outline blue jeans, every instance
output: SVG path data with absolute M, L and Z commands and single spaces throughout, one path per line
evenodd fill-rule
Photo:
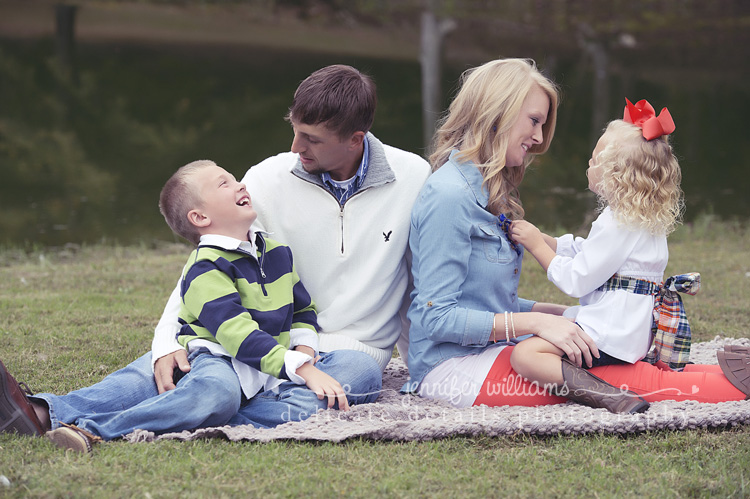
M 292 421 L 302 421 L 328 406 L 328 399 L 319 400 L 317 395 L 305 385 L 299 385 L 286 381 L 275 389 L 261 392 L 250 399 L 229 422 L 231 426 L 249 424 L 259 428 L 268 428 Z M 373 402 L 378 398 L 382 385 L 382 375 L 378 363 L 370 356 L 362 352 L 351 350 L 338 350 L 321 354 L 321 359 L 314 365 L 338 381 L 346 391 L 349 404 L 361 404 Z M 334 407 L 339 407 L 337 402 Z
M 66 395 L 40 394 L 30 398 L 44 400 L 49 408 L 52 429 L 59 427 L 61 423 L 73 424 L 107 440 L 121 437 L 137 429 L 152 431 L 158 434 L 226 424 L 238 410 L 242 399 L 239 381 L 229 359 L 212 355 L 206 349 L 199 349 L 189 355 L 191 371 L 180 378 L 174 390 L 159 394 L 151 366 L 151 353 L 146 354 L 125 367 L 113 373 L 94 385 L 71 392 Z

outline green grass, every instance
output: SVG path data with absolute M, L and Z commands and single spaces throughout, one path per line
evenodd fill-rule
M 0 473 L 10 481 L 10 486 L 0 485 L 0 497 L 110 497 L 301 496 L 313 493 L 354 496 L 569 496 L 750 497 L 750 425 L 724 429 L 650 432 L 625 437 L 609 435 L 539 437 L 457 437 L 435 441 L 402 443 L 353 440 L 339 444 L 280 442 L 264 444 L 218 440 L 137 444 L 111 442 L 98 446 L 92 455 L 82 456 L 63 452 L 45 439 L 0 435 Z M 0 249 L 0 357 L 15 378 L 25 381 L 35 390 L 61 393 L 93 383 L 147 351 L 155 325 L 187 255 L 188 247 L 168 244 L 138 247 L 85 246 L 59 250 Z M 682 228 L 670 238 L 670 272 L 699 271 L 704 283 L 700 294 L 685 299 L 696 342 L 719 336 L 748 337 L 750 318 L 746 312 L 750 291 L 750 231 L 744 225 L 703 218 L 691 226 Z M 573 302 L 552 288 L 532 258 L 527 259 L 521 295 L 551 301 Z

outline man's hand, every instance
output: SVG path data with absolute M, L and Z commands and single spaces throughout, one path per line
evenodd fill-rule
M 305 363 L 297 369 L 296 373 L 305 380 L 307 386 L 318 396 L 319 400 L 323 400 L 326 396 L 328 399 L 328 409 L 332 408 L 337 400 L 339 410 L 346 411 L 350 410 L 346 394 L 340 383 L 329 375 L 321 371 L 310 363 Z
M 159 394 L 175 389 L 174 374 L 175 368 L 179 368 L 183 373 L 189 372 L 191 368 L 188 359 L 186 350 L 181 349 L 159 358 L 155 363 L 154 368 L 154 375 Z

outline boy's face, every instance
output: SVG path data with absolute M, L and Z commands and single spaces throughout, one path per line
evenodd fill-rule
M 303 167 L 308 173 L 317 174 L 328 172 L 334 180 L 343 181 L 354 176 L 361 161 L 363 132 L 357 132 L 347 139 L 343 139 L 336 133 L 330 130 L 322 123 L 314 125 L 303 124 L 291 119 L 294 135 L 291 151 L 298 154 Z
M 195 173 L 194 181 L 199 191 L 203 206 L 199 209 L 191 210 L 201 215 L 205 230 L 201 233 L 207 233 L 223 235 L 239 239 L 246 240 L 248 230 L 257 217 L 257 214 L 253 207 L 245 185 L 237 181 L 233 175 L 217 165 L 209 165 Z

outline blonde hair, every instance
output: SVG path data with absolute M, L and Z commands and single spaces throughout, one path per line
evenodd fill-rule
M 188 220 L 188 213 L 194 209 L 199 209 L 203 207 L 203 201 L 200 195 L 200 186 L 190 181 L 196 172 L 206 167 L 218 165 L 211 160 L 197 160 L 181 167 L 168 179 L 161 191 L 159 202 L 159 209 L 172 231 L 196 245 L 200 242 L 200 234 L 197 227 Z
M 607 143 L 595 160 L 601 172 L 601 179 L 597 186 L 600 210 L 609 205 L 617 222 L 627 227 L 646 230 L 653 234 L 670 234 L 680 222 L 684 207 L 683 194 L 680 187 L 681 171 L 667 136 L 649 140 L 644 139 L 641 128 L 620 120 L 614 120 L 607 125 L 602 137 Z
M 453 149 L 460 150 L 460 160 L 474 162 L 483 176 L 483 184 L 489 195 L 488 210 L 495 215 L 505 213 L 514 218 L 522 218 L 524 214 L 518 190 L 526 169 L 536 155 L 546 152 L 554 135 L 558 102 L 558 89 L 555 83 L 540 73 L 532 59 L 498 59 L 466 71 L 461 76 L 460 88 L 446 114 L 441 120 L 433 141 L 432 152 L 429 159 L 434 171 L 446 163 Z M 516 168 L 505 168 L 509 131 L 517 121 L 524 101 L 534 85 L 543 90 L 550 100 L 550 106 L 546 123 L 542 126 L 543 142 L 532 146 L 522 165 Z

